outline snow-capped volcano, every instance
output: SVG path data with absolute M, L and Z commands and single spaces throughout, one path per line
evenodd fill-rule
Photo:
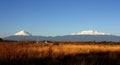
M 120 36 L 113 35 L 106 33 L 96 31 L 92 30 L 82 31 L 83 32 L 74 33 L 71 35 L 58 36 L 52 37 L 40 36 L 36 36 L 32 35 L 32 37 L 30 33 L 23 30 L 15 34 L 4 38 L 4 40 L 13 40 L 17 41 L 22 40 L 29 40 L 38 41 L 39 38 L 39 41 L 49 40 L 50 41 L 75 41 L 73 42 L 78 41 L 76 42 L 81 41 L 97 41 L 98 42 L 105 41 L 120 42 Z
M 14 34 L 16 36 L 32 36 L 32 34 L 29 34 L 31 33 L 24 31 L 26 30 L 22 30 Z
M 106 33 L 93 30 L 87 30 L 85 31 L 78 32 L 76 33 L 72 33 L 72 35 L 111 35 L 108 33 Z

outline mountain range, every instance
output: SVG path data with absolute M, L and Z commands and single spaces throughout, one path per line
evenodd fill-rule
M 27 40 L 42 41 L 46 40 L 49 41 L 98 41 L 96 42 L 105 41 L 120 42 L 120 36 L 112 35 L 108 33 L 99 32 L 99 31 L 90 30 L 74 33 L 70 34 L 72 35 L 57 36 L 54 37 L 50 36 L 36 36 L 31 34 L 31 33 L 24 31 L 26 30 L 21 30 L 23 31 L 20 31 L 10 36 L 3 38 L 5 40 L 17 40 L 15 41 L 22 40 Z

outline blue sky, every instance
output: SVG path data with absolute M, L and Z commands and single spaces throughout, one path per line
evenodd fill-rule
M 120 25 L 120 0 L 0 0 L 0 37 L 5 37 L 13 34 L 23 29 L 33 34 L 40 35 L 52 36 L 63 35 L 67 35 L 72 33 L 73 32 L 77 32 L 85 30 L 96 30 L 100 31 L 117 35 L 120 35 L 120 29 L 119 31 Z

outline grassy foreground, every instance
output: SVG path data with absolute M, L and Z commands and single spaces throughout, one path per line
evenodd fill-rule
M 42 43 L 36 43 L 26 42 L 22 43 L 18 42 L 0 42 L 0 65 L 120 65 L 120 43 L 116 44 L 112 43 L 113 44 L 94 43 L 94 45 L 91 41 L 91 43 L 74 42 L 70 43 L 67 42 L 51 43 L 46 44 Z

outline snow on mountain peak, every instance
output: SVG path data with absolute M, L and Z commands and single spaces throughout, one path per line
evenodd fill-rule
M 75 33 L 72 33 L 72 35 L 109 35 L 109 33 L 105 33 L 93 30 L 88 30 L 84 31 Z
M 31 36 L 33 34 L 29 34 L 31 33 L 24 31 L 26 30 L 22 30 L 18 32 L 13 35 L 20 36 Z

